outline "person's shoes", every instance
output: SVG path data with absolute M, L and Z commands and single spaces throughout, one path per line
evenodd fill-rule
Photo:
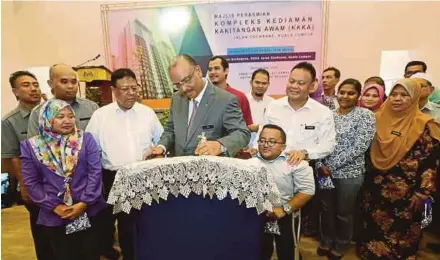
M 106 259 L 111 260 L 118 260 L 120 256 L 119 250 L 118 252 L 117 250 L 113 248 L 113 249 L 101 255 L 104 256 Z
M 325 249 L 320 247 L 318 247 L 316 252 L 318 256 L 328 256 L 330 254 L 330 250 L 329 249 Z
M 343 258 L 343 255 L 337 255 L 332 252 L 329 252 L 328 256 L 326 257 L 330 260 L 339 260 Z

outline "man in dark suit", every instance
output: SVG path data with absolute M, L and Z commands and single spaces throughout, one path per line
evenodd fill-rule
M 179 90 L 172 97 L 169 119 L 159 142 L 158 146 L 152 147 L 147 153 L 147 157 L 161 155 L 173 148 L 175 156 L 201 155 L 220 155 L 233 157 L 238 151 L 246 146 L 250 139 L 250 134 L 244 121 L 237 99 L 231 94 L 224 90 L 215 87 L 207 80 L 202 77 L 202 72 L 200 66 L 195 62 L 193 58 L 187 55 L 179 55 L 172 60 L 169 69 L 169 74 L 174 86 Z M 206 142 L 200 142 L 200 138 L 203 134 L 206 138 Z

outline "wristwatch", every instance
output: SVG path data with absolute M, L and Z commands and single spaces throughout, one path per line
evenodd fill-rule
M 285 213 L 287 214 L 291 214 L 292 212 L 292 208 L 289 203 L 287 203 L 282 206 L 282 207 Z
M 227 151 L 227 149 L 222 143 L 220 147 L 221 154 L 225 154 Z
M 303 159 L 308 160 L 309 160 L 309 154 L 307 150 L 304 149 L 300 151 L 303 152 L 305 156 L 305 158 Z

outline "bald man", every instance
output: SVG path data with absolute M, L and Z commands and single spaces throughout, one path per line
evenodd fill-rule
M 95 102 L 77 97 L 79 82 L 77 73 L 73 69 L 73 68 L 65 64 L 56 64 L 51 67 L 49 72 L 50 78 L 48 83 L 54 96 L 54 98 L 64 100 L 70 104 L 76 115 L 77 126 L 84 131 L 94 111 L 100 107 Z M 29 120 L 27 136 L 29 138 L 38 134 L 38 121 L 41 105 L 39 105 L 32 110 Z
M 237 152 L 248 144 L 250 139 L 250 133 L 247 128 L 237 100 L 234 95 L 220 88 L 215 87 L 207 80 L 202 77 L 202 72 L 200 67 L 193 58 L 187 55 L 178 55 L 171 63 L 169 69 L 169 74 L 175 88 L 180 90 L 172 96 L 169 119 L 159 142 L 158 146 L 151 148 L 147 153 L 147 157 L 160 155 L 168 151 L 174 149 L 175 156 L 204 155 L 202 154 L 226 156 L 234 157 Z M 200 142 L 199 136 L 204 132 L 207 142 Z

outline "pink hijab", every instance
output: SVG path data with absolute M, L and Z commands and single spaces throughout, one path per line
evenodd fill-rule
M 358 102 L 358 106 L 362 107 L 367 108 L 364 103 L 363 104 L 362 99 L 366 92 L 372 88 L 374 88 L 378 91 L 380 100 L 378 104 L 375 106 L 371 108 L 368 108 L 369 109 L 373 111 L 373 112 L 380 108 L 384 101 L 384 91 L 383 87 L 378 84 L 376 84 L 372 83 L 374 84 L 369 84 L 362 89 L 362 92 Z

